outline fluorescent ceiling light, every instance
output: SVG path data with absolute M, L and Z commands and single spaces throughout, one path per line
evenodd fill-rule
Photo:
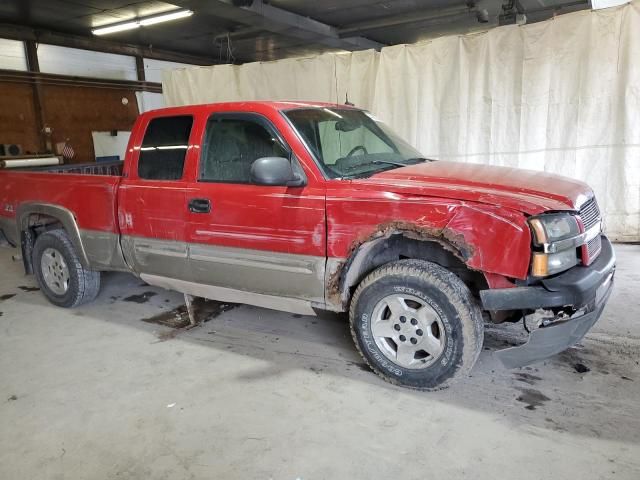
M 139 24 L 133 20 L 132 22 L 128 22 L 95 29 L 91 30 L 94 35 L 102 35 L 124 31 L 138 28 Z
M 193 11 L 189 10 L 180 10 L 156 16 L 145 18 L 139 20 L 139 25 L 146 26 L 177 19 L 188 17 L 193 15 Z
M 191 16 L 194 12 L 190 10 L 179 10 L 163 14 L 139 19 L 123 23 L 92 29 L 92 33 L 95 35 L 104 35 L 138 28 L 142 26 L 148 26 L 164 22 Z

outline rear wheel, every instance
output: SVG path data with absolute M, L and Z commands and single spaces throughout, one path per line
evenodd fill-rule
M 379 376 L 392 383 L 416 389 L 427 390 L 444 388 L 455 380 L 468 374 L 478 358 L 483 342 L 483 322 L 481 312 L 470 291 L 460 278 L 435 263 L 417 260 L 403 260 L 385 265 L 374 271 L 364 279 L 355 292 L 350 309 L 351 330 L 357 347 L 365 360 Z
M 64 230 L 56 229 L 41 234 L 36 240 L 33 252 L 33 264 L 36 277 L 41 290 L 52 304 L 62 307 L 73 307 L 95 300 L 100 288 L 100 272 L 85 269 L 82 265 L 72 243 Z

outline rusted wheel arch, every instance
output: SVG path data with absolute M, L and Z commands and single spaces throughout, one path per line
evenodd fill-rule
M 481 289 L 488 288 L 487 282 L 482 272 L 469 268 L 465 261 L 469 258 L 469 250 L 463 251 L 444 236 L 438 235 L 417 234 L 412 230 L 397 229 L 393 231 L 376 235 L 356 245 L 352 250 L 346 261 L 342 262 L 330 273 L 327 288 L 327 303 L 335 309 L 343 311 L 347 309 L 354 289 L 373 270 L 385 264 L 405 258 L 431 261 L 450 270 L 459 276 L 475 295 Z

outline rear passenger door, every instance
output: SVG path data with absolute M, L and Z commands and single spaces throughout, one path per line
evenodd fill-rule
M 324 302 L 325 234 L 325 208 L 324 191 L 317 186 L 294 187 L 253 185 L 250 177 L 251 165 L 256 159 L 264 157 L 282 157 L 289 158 L 295 171 L 304 175 L 302 168 L 281 135 L 266 117 L 251 113 L 217 113 L 207 119 L 202 139 L 197 178 L 187 198 L 190 208 L 187 219 L 187 227 L 192 275 L 198 283 L 269 295 L 289 297 L 310 301 Z
M 190 140 L 194 120 L 191 114 L 150 118 L 142 127 L 143 131 L 130 155 L 129 168 L 119 187 L 118 204 L 118 215 L 122 238 L 122 246 L 126 261 L 138 273 L 189 280 L 189 274 L 186 235 L 186 194 L 187 184 L 184 179 L 186 161 L 192 150 Z

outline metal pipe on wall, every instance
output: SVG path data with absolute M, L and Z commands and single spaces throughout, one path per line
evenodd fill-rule
M 57 157 L 47 157 L 45 158 L 30 158 L 14 159 L 0 160 L 0 168 L 20 168 L 35 167 L 44 166 L 61 165 L 61 160 Z

